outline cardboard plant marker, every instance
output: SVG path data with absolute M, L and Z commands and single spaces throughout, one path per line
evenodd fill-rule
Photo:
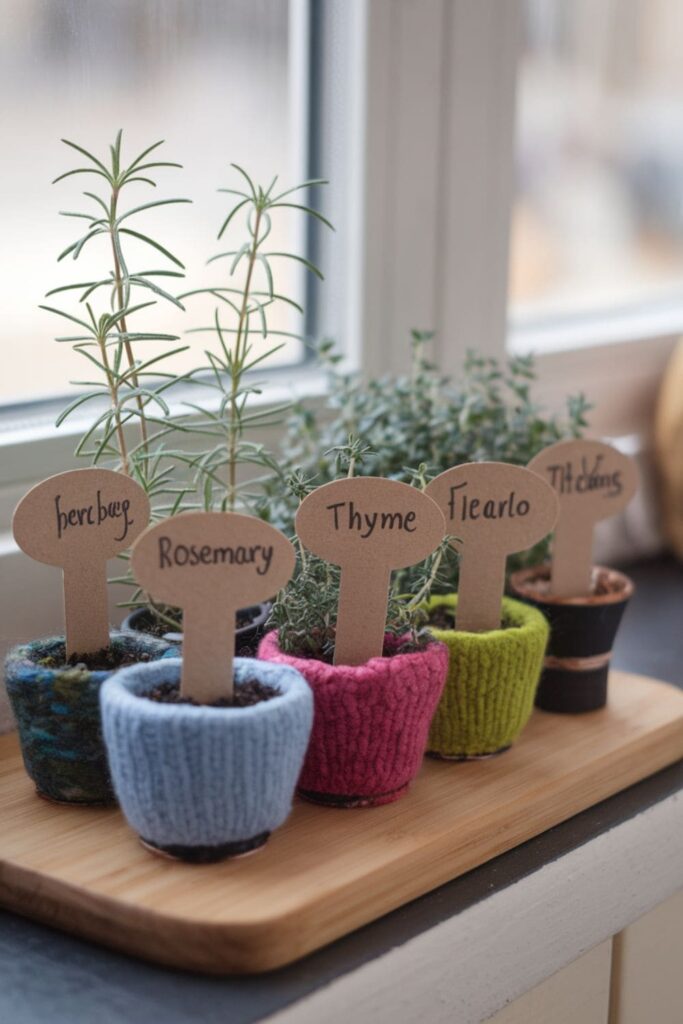
M 62 473 L 46 479 L 31 489 L 17 505 L 13 519 L 13 531 L 16 542 L 24 552 L 37 561 L 63 568 L 66 657 L 76 654 L 91 654 L 110 646 L 106 561 L 127 548 L 149 523 L 150 509 L 149 500 L 141 486 L 124 474 L 107 469 L 87 468 Z
M 586 596 L 590 593 L 594 531 L 596 522 L 614 515 L 627 505 L 637 489 L 637 470 L 633 460 L 608 444 L 593 440 L 568 440 L 549 446 L 530 461 L 528 467 L 548 482 L 558 494 L 560 510 L 554 534 L 552 553 L 550 591 L 553 596 L 563 598 Z
M 453 546 L 460 554 L 460 566 L 456 628 L 460 631 L 481 632 L 500 628 L 502 595 L 504 591 L 506 556 L 530 548 L 551 531 L 558 515 L 558 501 L 553 488 L 529 469 L 499 462 L 480 462 L 460 465 L 442 473 L 428 485 L 427 492 L 438 504 L 445 516 L 447 532 L 454 536 Z
M 131 562 L 134 575 L 142 587 L 156 600 L 183 609 L 183 664 L 181 678 L 181 694 L 203 704 L 213 703 L 222 698 L 232 700 L 234 637 L 238 609 L 270 598 L 290 580 L 295 564 L 295 549 L 280 531 L 254 516 L 224 512 L 188 512 L 163 521 L 149 528 L 134 545 Z
M 436 504 L 422 492 L 407 484 L 375 477 L 360 477 L 335 481 L 320 487 L 308 495 L 300 505 L 296 518 L 296 531 L 302 543 L 316 555 L 341 567 L 340 593 L 336 627 L 334 664 L 362 665 L 371 658 L 382 655 L 383 650 L 391 572 L 420 562 L 438 546 L 445 534 L 444 518 Z

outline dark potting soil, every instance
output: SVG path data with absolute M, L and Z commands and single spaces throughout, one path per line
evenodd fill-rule
M 66 660 L 65 655 L 65 647 L 61 646 L 58 654 L 41 659 L 38 663 L 42 668 L 57 669 L 66 667 L 84 669 L 90 671 L 108 671 L 143 662 L 148 662 L 152 660 L 152 655 L 147 652 L 138 652 L 133 650 L 108 647 L 89 654 L 73 654 Z
M 276 687 L 265 684 L 255 679 L 240 683 L 235 687 L 233 701 L 223 698 L 204 706 L 219 707 L 249 707 L 281 695 L 281 691 Z M 181 696 L 178 683 L 162 683 L 140 696 L 158 703 L 187 704 L 198 706 L 203 706 L 191 698 Z
M 596 568 L 592 571 L 590 597 L 598 597 L 621 593 L 625 588 L 624 578 L 608 569 Z M 544 566 L 539 568 L 536 574 L 524 580 L 520 591 L 529 597 L 541 600 L 549 596 L 550 574 L 550 567 Z
M 447 605 L 439 605 L 430 610 L 428 622 L 431 627 L 440 630 L 455 630 L 455 610 Z M 500 629 L 506 629 L 519 628 L 517 623 L 512 622 L 505 614 L 502 619 Z
M 333 628 L 328 631 L 312 630 L 306 637 L 307 649 L 290 649 L 281 646 L 281 650 L 290 656 L 307 660 L 311 659 L 332 665 L 334 661 L 334 652 L 335 632 Z M 418 633 L 418 643 L 390 634 L 386 634 L 381 657 L 390 657 L 400 654 L 409 654 L 422 650 L 433 639 L 424 629 Z

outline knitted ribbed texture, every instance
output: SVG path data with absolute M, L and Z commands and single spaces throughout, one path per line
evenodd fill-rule
M 482 633 L 471 633 L 431 628 L 432 634 L 448 646 L 450 657 L 446 687 L 432 722 L 427 750 L 445 757 L 471 757 L 489 754 L 506 748 L 515 741 L 531 715 L 549 633 L 548 624 L 540 612 L 520 602 L 503 598 L 503 621 L 508 628 Z M 447 606 L 454 609 L 457 604 L 457 595 L 433 597 L 428 607 Z
M 56 801 L 87 804 L 107 804 L 115 802 L 102 738 L 99 699 L 100 687 L 114 670 L 90 671 L 83 668 L 49 667 L 64 661 L 65 645 L 63 636 L 37 640 L 14 647 L 6 658 L 6 686 L 16 720 L 25 768 L 40 794 Z M 120 652 L 121 660 L 133 658 L 160 658 L 169 648 L 170 644 L 153 637 L 114 631 L 110 634 L 112 650 Z
M 424 752 L 430 721 L 444 686 L 448 655 L 443 644 L 433 643 L 418 651 L 373 659 L 361 666 L 336 666 L 311 658 L 298 658 L 284 654 L 278 646 L 275 630 L 261 640 L 259 658 L 294 666 L 305 677 L 313 691 L 315 702 L 313 731 L 299 783 L 302 794 L 352 798 L 348 801 L 360 805 L 387 803 L 399 797 L 419 770 Z
M 313 711 L 312 695 L 304 680 L 292 669 L 239 658 L 234 661 L 235 684 L 251 679 L 279 688 L 281 695 L 245 708 L 223 708 L 156 702 L 136 696 L 163 683 L 179 684 L 182 659 L 170 658 L 157 663 L 137 666 L 122 671 L 107 682 L 101 692 L 103 727 L 115 791 L 127 821 L 140 836 L 158 846 L 209 847 L 247 840 L 277 828 L 287 817 L 309 737 Z

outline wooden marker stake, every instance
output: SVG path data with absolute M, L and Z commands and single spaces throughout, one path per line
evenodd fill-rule
M 630 501 L 637 488 L 637 471 L 634 461 L 610 445 L 591 440 L 570 440 L 550 445 L 529 462 L 528 468 L 546 480 L 558 495 L 560 511 L 554 534 L 551 567 L 550 594 L 559 598 L 582 597 L 590 594 L 594 532 L 597 521 L 615 515 Z
M 415 564 L 428 556 L 444 538 L 445 530 L 443 516 L 433 501 L 417 489 L 406 484 L 375 477 L 360 477 L 335 481 L 319 487 L 304 499 L 296 515 L 296 531 L 303 544 L 316 555 L 341 567 L 341 581 L 335 640 L 334 664 L 362 665 L 383 652 L 391 571 Z
M 428 485 L 427 492 L 438 504 L 445 516 L 447 532 L 455 538 L 452 545 L 460 554 L 460 568 L 456 628 L 461 631 L 482 632 L 501 628 L 501 605 L 505 582 L 506 555 L 529 548 L 551 531 L 558 515 L 557 497 L 551 487 L 528 469 L 498 462 L 461 464 L 442 473 Z
M 224 512 L 189 512 L 152 525 L 139 539 L 132 550 L 132 569 L 140 585 L 156 600 L 183 609 L 183 662 L 181 678 L 181 694 L 203 704 L 212 704 L 224 697 L 231 701 L 234 693 L 233 669 L 236 617 L 238 609 L 272 597 L 290 579 L 295 563 L 295 549 L 279 530 L 252 516 Z
M 110 643 L 106 561 L 126 549 L 148 524 L 150 512 L 149 501 L 143 489 L 128 476 L 111 470 L 92 468 L 66 472 L 48 478 L 30 490 L 18 504 L 13 517 L 13 531 L 16 542 L 23 551 L 37 561 L 63 569 L 66 656 L 91 654 L 108 647 Z

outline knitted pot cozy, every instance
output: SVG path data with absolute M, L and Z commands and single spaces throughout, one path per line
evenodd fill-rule
M 182 660 L 171 657 L 157 663 L 135 666 L 121 671 L 107 682 L 101 692 L 103 728 L 115 791 L 127 821 L 142 838 L 159 847 L 218 847 L 266 834 L 278 827 L 287 817 L 309 737 L 313 712 L 312 692 L 298 673 L 289 667 L 263 664 L 249 659 L 234 659 L 235 686 L 250 679 L 278 688 L 280 695 L 246 708 L 217 707 L 155 702 L 138 696 L 163 683 L 179 684 Z
M 428 750 L 441 756 L 459 758 L 480 756 L 503 750 L 515 741 L 531 715 L 549 633 L 548 624 L 540 612 L 518 601 L 503 598 L 503 620 L 507 628 L 481 633 L 472 633 L 431 628 L 432 635 L 447 645 L 450 657 L 446 686 L 432 723 L 429 735 Z M 443 605 L 455 610 L 458 596 L 434 596 L 429 603 L 430 610 Z
M 444 686 L 448 655 L 443 644 L 433 643 L 418 651 L 375 658 L 360 666 L 334 666 L 312 658 L 300 658 L 284 654 L 278 646 L 277 633 L 273 630 L 261 641 L 259 658 L 293 666 L 304 676 L 313 690 L 315 709 L 311 739 L 299 782 L 299 792 L 314 798 L 316 794 L 351 799 L 339 802 L 357 805 L 386 803 L 398 798 L 405 790 L 420 768 L 431 718 Z
M 65 647 L 63 636 L 37 640 L 14 647 L 6 658 L 6 686 L 16 720 L 25 768 L 40 794 L 60 802 L 91 804 L 115 803 L 102 739 L 99 700 L 100 687 L 114 670 L 91 671 L 83 667 L 49 667 L 64 661 Z M 132 658 L 159 659 L 169 648 L 169 644 L 156 638 L 139 634 L 111 632 L 111 650 L 121 653 L 121 661 Z

